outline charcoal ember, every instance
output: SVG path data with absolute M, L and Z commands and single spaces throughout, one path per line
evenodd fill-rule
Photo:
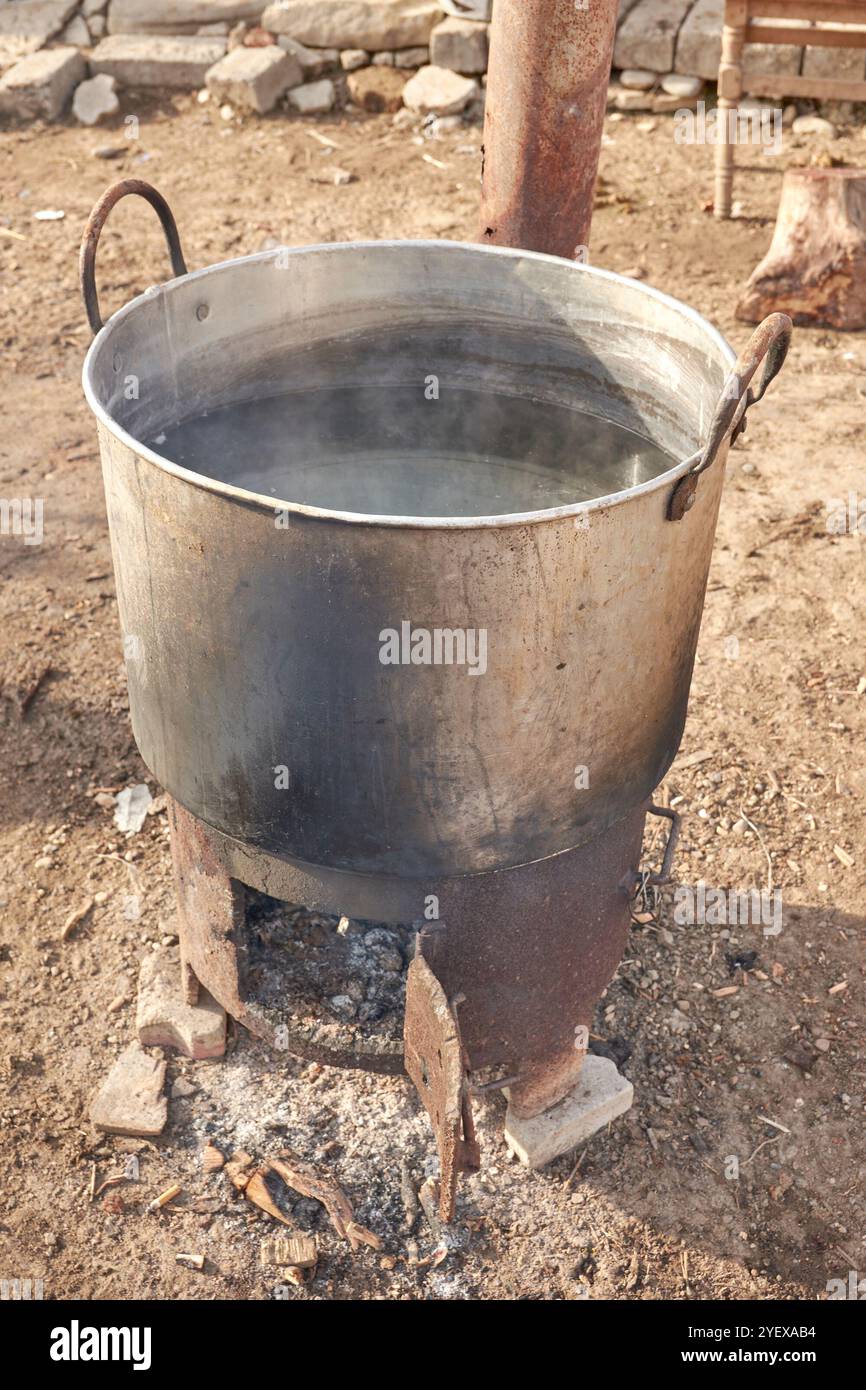
M 616 1035 L 606 1040 L 590 1039 L 588 1051 L 595 1055 L 604 1057 L 612 1061 L 619 1069 L 631 1055 L 633 1048 L 632 1043 L 620 1036 Z
M 757 963 L 759 954 L 757 950 L 745 950 L 735 953 L 725 952 L 725 958 L 729 969 L 729 973 L 733 975 L 738 968 L 744 971 L 752 970 Z

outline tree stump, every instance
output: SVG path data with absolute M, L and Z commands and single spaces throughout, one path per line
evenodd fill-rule
M 738 319 L 756 323 L 777 309 L 788 314 L 797 325 L 825 326 L 847 331 L 866 327 L 866 169 L 828 168 L 790 168 L 785 172 L 774 234 L 769 250 L 750 277 L 736 310 Z

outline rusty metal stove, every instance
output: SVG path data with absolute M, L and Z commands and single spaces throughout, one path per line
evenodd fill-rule
M 530 1117 L 554 1104 L 574 1086 L 585 1054 L 596 1004 L 622 957 L 636 891 L 667 881 L 678 832 L 677 814 L 663 807 L 642 805 L 609 831 L 579 848 L 518 868 L 461 877 L 419 881 L 340 875 L 329 876 L 258 852 L 209 827 L 169 798 L 169 819 L 177 893 L 184 994 L 194 1004 L 201 984 L 245 1027 L 271 1044 L 323 1064 L 410 1075 L 430 1115 L 440 1152 L 442 1215 L 451 1220 L 458 1172 L 477 1168 L 479 1159 L 471 1116 L 471 1092 L 508 1087 L 514 1113 Z M 283 1009 L 264 1006 L 247 987 L 245 909 L 247 888 L 320 910 L 397 923 L 411 922 L 420 903 L 434 904 L 436 919 L 417 922 L 416 951 L 408 972 L 404 1044 L 372 1038 L 340 1051 L 310 1023 L 289 1022 Z M 638 872 L 647 810 L 673 823 L 660 873 Z M 473 1084 L 473 1074 L 496 1072 L 494 1080 Z

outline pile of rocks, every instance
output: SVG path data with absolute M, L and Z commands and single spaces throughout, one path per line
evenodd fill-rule
M 368 111 L 409 111 L 448 115 L 480 107 L 488 50 L 489 0 L 282 0 L 269 4 L 262 0 L 0 0 L 0 113 L 26 119 L 57 120 L 72 102 L 74 115 L 89 125 L 119 109 L 116 88 L 204 89 L 228 111 L 266 113 L 281 104 L 304 115 L 322 114 L 349 101 Z
M 193 89 L 205 85 L 233 109 L 263 112 L 282 102 L 287 108 L 310 114 L 327 111 L 347 99 L 370 111 L 408 109 L 442 114 L 464 111 L 478 101 L 488 61 L 488 25 L 494 0 L 270 0 L 0 0 L 0 113 L 54 119 L 62 113 L 86 70 L 106 80 L 79 104 L 88 112 L 110 102 L 111 78 L 117 86 Z M 725 0 L 620 0 L 610 104 L 621 111 L 673 111 L 700 100 L 705 82 L 717 78 Z M 750 43 L 744 57 L 745 91 L 753 74 L 863 77 L 864 51 Z
M 702 77 L 675 73 L 660 74 L 648 69 L 623 69 L 609 87 L 608 104 L 619 111 L 653 112 L 659 114 L 694 106 L 704 93 L 705 83 Z

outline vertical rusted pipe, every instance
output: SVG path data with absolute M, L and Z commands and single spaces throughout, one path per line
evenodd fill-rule
M 496 0 L 493 14 L 484 139 L 484 161 L 479 241 L 573 257 L 588 244 L 617 13 L 617 0 Z

